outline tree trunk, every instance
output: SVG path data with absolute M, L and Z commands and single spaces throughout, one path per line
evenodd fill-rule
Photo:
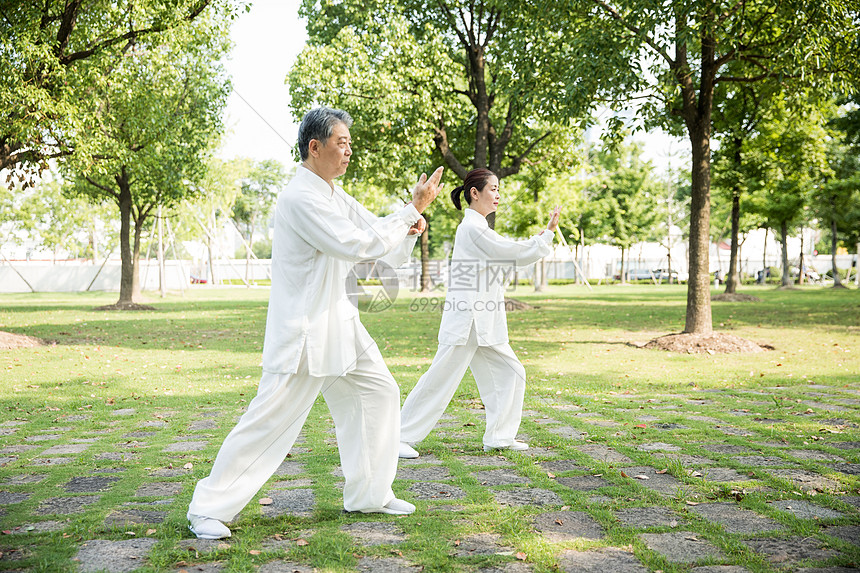
M 421 274 L 420 281 L 421 281 L 420 292 L 425 293 L 430 292 L 431 288 L 430 263 L 429 250 L 429 241 L 430 223 L 429 216 L 425 214 L 424 217 L 427 223 L 427 227 L 420 237 Z
M 689 246 L 689 278 L 687 296 L 686 316 L 684 332 L 706 334 L 712 332 L 712 320 L 710 298 L 709 247 L 710 213 L 710 106 L 706 114 L 700 113 L 690 131 L 692 154 L 691 173 L 691 200 Z
M 781 286 L 786 287 L 793 286 L 793 281 L 790 276 L 790 271 L 788 261 L 787 235 L 788 231 L 788 226 L 787 221 L 782 221 L 780 225 L 781 241 L 782 241 L 781 250 L 782 275 L 781 282 Z
M 765 234 L 763 242 L 763 250 L 762 269 L 762 273 L 761 284 L 765 284 L 767 280 L 768 273 L 767 260 L 767 254 L 766 250 L 767 244 L 767 240 L 769 232 L 769 228 L 765 225 Z
M 140 268 L 139 264 L 140 254 L 141 236 L 144 225 L 146 219 L 146 215 L 140 215 L 139 218 L 135 219 L 134 234 L 132 254 L 132 298 L 134 302 L 140 300 L 141 289 L 140 280 Z
M 120 284 L 120 294 L 116 305 L 132 304 L 134 300 L 134 263 L 132 250 L 130 242 L 131 236 L 132 204 L 132 199 L 127 169 L 123 166 L 121 170 L 121 175 L 115 178 L 119 189 L 119 197 L 118 202 L 120 210 L 120 218 L 121 222 L 120 235 L 121 271 Z
M 800 232 L 801 245 L 800 245 L 799 268 L 798 284 L 802 285 L 804 284 L 805 267 L 804 262 L 804 240 L 803 227 L 801 227 Z
M 843 287 L 841 278 L 837 266 L 836 261 L 837 243 L 838 245 L 837 234 L 838 230 L 835 218 L 831 217 L 831 263 L 834 282 L 834 288 Z
M 732 198 L 731 227 L 731 245 L 729 270 L 726 279 L 726 288 L 725 293 L 735 293 L 740 282 L 738 265 L 739 245 L 739 224 L 740 208 L 739 204 L 740 194 L 739 190 L 735 188 Z
M 543 288 L 544 282 L 543 277 L 545 269 L 544 266 L 544 259 L 540 259 L 539 261 L 535 263 L 535 270 L 533 284 L 534 282 L 534 292 L 543 292 Z
M 623 246 L 621 249 L 621 270 L 620 275 L 621 279 L 621 284 L 627 284 L 627 270 L 625 267 L 625 258 L 626 250 Z

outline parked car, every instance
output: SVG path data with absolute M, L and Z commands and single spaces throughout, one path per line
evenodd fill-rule
M 669 269 L 655 269 L 652 271 L 656 280 L 661 281 L 665 280 L 668 281 L 670 276 Z M 675 270 L 671 270 L 671 278 L 672 282 L 678 282 L 680 277 L 679 273 Z
M 631 281 L 638 280 L 652 280 L 652 270 L 645 268 L 637 268 L 635 269 L 629 269 L 626 274 L 627 280 Z

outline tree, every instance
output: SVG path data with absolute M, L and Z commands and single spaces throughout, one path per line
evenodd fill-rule
M 824 127 L 826 119 L 820 110 L 810 110 L 807 115 L 789 112 L 784 105 L 773 106 L 768 123 L 762 125 L 748 152 L 753 169 L 750 181 L 752 196 L 752 209 L 764 218 L 768 226 L 779 230 L 782 246 L 782 287 L 790 287 L 793 283 L 790 274 L 787 241 L 793 226 L 799 219 L 814 189 L 829 172 L 826 160 L 826 148 L 827 134 Z
M 782 82 L 795 84 L 828 85 L 851 93 L 857 84 L 858 68 L 856 55 L 858 4 L 854 2 L 797 0 L 788 2 L 740 1 L 704 3 L 690 0 L 656 3 L 646 0 L 574 0 L 566 3 L 546 3 L 537 23 L 547 29 L 574 30 L 584 53 L 570 62 L 571 72 L 564 83 L 570 98 L 590 97 L 610 100 L 615 106 L 633 98 L 643 102 L 640 115 L 644 126 L 660 125 L 674 133 L 685 132 L 691 143 L 690 280 L 688 285 L 685 333 L 708 333 L 712 331 L 708 256 L 711 202 L 711 139 L 714 132 L 713 116 L 717 85 L 732 82 L 756 86 Z M 600 89 L 590 92 L 590 83 L 579 85 L 574 79 L 590 74 L 599 80 Z M 739 76 L 728 67 L 731 62 L 747 63 Z M 588 26 L 577 25 L 587 18 Z
M 286 181 L 286 175 L 283 165 L 278 161 L 269 159 L 253 163 L 241 183 L 241 192 L 236 198 L 232 210 L 232 219 L 243 232 L 246 244 L 246 283 L 250 280 L 250 262 L 255 233 L 259 226 L 268 224 L 269 218 L 279 193 Z
M 212 4 L 232 16 L 235 10 L 231 0 L 146 0 L 124 3 L 97 0 L 85 3 L 81 0 L 46 0 L 38 2 L 22 2 L 15 0 L 0 0 L 0 119 L 0 169 L 9 168 L 45 170 L 45 158 L 66 156 L 74 151 L 83 154 L 90 150 L 74 146 L 72 139 L 87 127 L 80 89 L 91 91 L 101 79 L 110 74 L 117 60 L 139 43 L 152 42 L 163 33 L 196 20 Z
M 138 265 L 142 232 L 147 219 L 159 205 L 169 208 L 194 189 L 190 184 L 200 179 L 205 171 L 205 160 L 221 128 L 221 112 L 226 102 L 227 84 L 220 62 L 228 48 L 226 22 L 214 11 L 185 26 L 146 40 L 139 39 L 133 48 L 114 59 L 110 73 L 73 87 L 80 98 L 74 105 L 85 110 L 86 129 L 74 134 L 73 146 L 90 150 L 86 157 L 67 162 L 66 169 L 75 176 L 75 191 L 98 200 L 110 200 L 119 207 L 121 225 L 120 244 L 122 267 L 118 308 L 134 308 L 140 291 Z
M 596 162 L 601 168 L 595 194 L 599 201 L 603 203 L 606 214 L 606 223 L 611 242 L 621 248 L 621 282 L 626 283 L 627 268 L 625 264 L 625 255 L 633 244 L 653 237 L 653 232 L 656 225 L 658 212 L 656 200 L 659 193 L 657 183 L 652 176 L 651 164 L 640 160 L 641 150 L 637 144 L 621 146 L 617 151 L 611 148 L 599 150 L 596 154 Z
M 578 133 L 571 128 L 571 118 L 579 118 L 586 102 L 578 100 L 559 101 L 553 77 L 575 53 L 566 34 L 550 33 L 533 23 L 535 6 L 511 0 L 467 3 L 454 0 L 346 0 L 341 2 L 304 0 L 301 14 L 308 19 L 309 43 L 289 74 L 293 110 L 298 117 L 317 102 L 345 109 L 358 119 L 351 130 L 357 152 L 348 176 L 374 183 L 395 196 L 416 173 L 429 170 L 434 151 L 455 175 L 462 179 L 470 169 L 482 167 L 492 169 L 501 180 L 529 170 L 530 189 L 541 188 L 540 179 L 565 168 Z M 445 213 L 451 209 L 437 203 L 424 213 L 429 229 L 421 238 L 422 265 L 426 269 L 434 232 L 452 221 Z M 429 279 L 425 272 L 421 283 L 427 287 Z

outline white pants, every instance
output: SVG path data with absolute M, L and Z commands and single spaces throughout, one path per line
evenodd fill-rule
M 296 374 L 263 373 L 256 396 L 221 446 L 209 476 L 197 483 L 188 513 L 228 521 L 232 520 L 253 497 L 278 468 L 294 443 L 318 394 L 322 392 L 334 420 L 342 468 L 345 477 L 344 508 L 348 511 L 371 511 L 380 509 L 396 497 L 391 488 L 397 469 L 399 434 L 399 388 L 388 370 L 376 345 L 367 333 L 358 339 L 360 353 L 354 370 L 338 377 L 311 377 L 307 372 L 306 353 L 302 357 Z
M 501 447 L 512 445 L 521 421 L 525 389 L 525 371 L 509 344 L 479 347 L 474 328 L 466 345 L 440 345 L 430 367 L 407 397 L 401 411 L 401 423 L 400 440 L 412 444 L 417 443 L 427 436 L 441 417 L 451 400 L 465 373 L 467 367 L 471 367 L 486 413 L 486 428 L 483 439 L 484 446 Z

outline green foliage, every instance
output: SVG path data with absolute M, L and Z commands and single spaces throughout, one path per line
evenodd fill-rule
M 241 193 L 236 197 L 232 210 L 232 218 L 243 231 L 247 242 L 252 245 L 255 231 L 267 225 L 278 194 L 286 183 L 287 175 L 282 164 L 278 161 L 269 159 L 258 162 L 252 164 L 241 184 Z

